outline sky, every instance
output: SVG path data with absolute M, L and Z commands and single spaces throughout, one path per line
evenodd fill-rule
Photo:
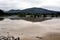
M 51 10 L 53 10 L 60 11 L 60 0 L 0 0 L 0 9 L 4 10 L 17 9 L 21 9 L 22 10 L 23 9 L 35 7 L 41 8 L 45 8 Z

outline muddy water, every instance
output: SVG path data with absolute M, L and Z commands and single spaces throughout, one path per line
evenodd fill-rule
M 47 33 L 60 33 L 60 19 L 54 18 L 54 19 L 41 22 L 31 22 L 23 20 L 15 20 L 5 19 L 2 21 L 0 21 L 0 35 L 1 35 L 5 36 L 3 35 L 7 36 L 9 34 L 10 36 L 14 36 L 17 37 L 17 36 L 21 37 L 22 40 L 38 40 L 40 39 L 35 37 L 39 36 L 37 37 L 43 37 L 47 35 Z M 43 40 L 45 40 L 44 38 Z M 47 38 L 46 40 L 48 40 Z M 8 32 L 9 32 L 10 33 L 8 33 Z M 60 36 L 59 35 L 59 37 L 60 37 Z

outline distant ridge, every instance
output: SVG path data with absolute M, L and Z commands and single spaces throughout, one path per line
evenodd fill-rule
M 8 13 L 55 13 L 60 11 L 54 11 L 42 8 L 38 8 L 34 7 L 35 8 L 30 8 L 22 10 L 9 10 Z
M 6 12 L 9 13 L 17 13 L 21 11 L 22 10 L 16 10 L 12 9 Z
M 23 10 L 20 12 L 31 13 L 50 13 L 50 11 L 46 9 L 40 8 L 31 8 Z

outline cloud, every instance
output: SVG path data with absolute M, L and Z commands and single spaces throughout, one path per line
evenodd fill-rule
M 50 9 L 50 5 L 52 10 L 53 6 L 54 7 L 60 7 L 60 0 L 0 0 L 0 9 L 6 10 L 15 9 L 24 9 L 34 7 L 41 7 Z M 55 10 L 55 9 L 54 8 L 54 10 Z M 58 8 L 57 8 L 57 9 L 58 9 Z M 60 9 L 59 9 L 59 10 L 60 10 Z
M 27 8 L 34 7 L 41 3 L 41 1 L 37 0 L 0 0 L 0 9 L 6 10 L 13 9 L 23 9 Z
M 43 6 L 42 8 L 48 9 L 49 10 L 60 11 L 60 7 L 54 6 Z
M 60 2 L 60 0 L 45 0 L 44 3 L 41 4 L 44 6 L 59 6 Z
M 24 1 L 26 2 L 33 6 L 37 6 L 43 2 L 45 0 L 28 0 L 30 1 L 26 0 Z
M 41 4 L 43 9 L 44 8 L 51 10 L 60 11 L 60 0 L 47 0 L 45 1 Z

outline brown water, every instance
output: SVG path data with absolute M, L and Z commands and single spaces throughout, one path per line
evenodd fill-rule
M 54 18 L 54 19 L 41 22 L 31 22 L 23 20 L 14 20 L 6 19 L 2 21 L 0 21 L 0 35 L 4 35 L 3 36 L 5 35 L 6 36 L 9 34 L 7 33 L 8 31 L 10 36 L 14 35 L 13 36 L 17 37 L 17 36 L 21 37 L 22 40 L 38 40 L 40 39 L 35 37 L 39 36 L 37 37 L 43 37 L 43 39 L 41 40 L 46 40 L 44 39 L 49 40 L 45 38 L 44 38 L 47 34 L 48 33 L 50 35 L 49 33 L 60 33 L 60 19 Z M 50 39 L 52 40 L 51 37 Z M 59 35 L 58 39 L 59 37 L 60 37 Z M 55 40 L 54 38 L 53 40 Z M 60 40 L 60 39 L 59 39 L 59 40 Z

